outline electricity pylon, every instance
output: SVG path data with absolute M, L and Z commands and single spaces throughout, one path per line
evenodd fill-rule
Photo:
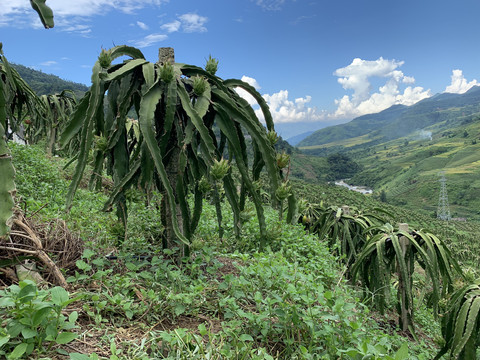
M 441 220 L 445 220 L 449 221 L 451 220 L 451 216 L 449 207 L 447 191 L 446 186 L 446 182 L 445 173 L 441 171 L 440 175 L 442 176 L 440 180 L 441 185 L 439 199 L 437 211 L 437 218 Z

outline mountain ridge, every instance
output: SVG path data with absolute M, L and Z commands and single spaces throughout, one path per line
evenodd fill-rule
M 303 133 L 287 138 L 286 140 L 290 145 L 295 146 L 301 141 L 307 137 L 315 132 L 316 131 L 308 131 Z
M 318 130 L 298 143 L 299 148 L 317 147 L 321 145 L 338 142 L 366 135 L 376 131 L 375 136 L 385 141 L 400 138 L 444 120 L 449 117 L 471 115 L 480 111 L 480 86 L 474 86 L 464 94 L 440 93 L 409 106 L 401 105 L 394 105 L 378 113 L 364 115 L 356 118 L 347 123 L 328 127 Z
M 19 64 L 12 63 L 12 65 L 22 78 L 34 91 L 38 95 L 44 95 L 60 93 L 64 90 L 72 90 L 75 94 L 77 98 L 81 98 L 89 88 L 87 85 L 73 82 L 74 81 L 65 80 L 53 74 L 48 74 L 38 70 Z

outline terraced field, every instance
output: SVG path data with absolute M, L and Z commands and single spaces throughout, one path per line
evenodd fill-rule
M 388 198 L 392 203 L 404 206 L 410 209 L 418 209 L 431 214 L 436 211 L 440 186 L 439 181 L 439 174 L 443 172 L 447 180 L 447 188 L 451 212 L 454 217 L 463 217 L 480 220 L 480 149 L 480 125 L 477 120 L 467 125 L 445 130 L 446 122 L 441 123 L 426 129 L 432 132 L 432 139 L 414 140 L 407 138 L 402 138 L 376 145 L 370 148 L 347 152 L 352 157 L 363 166 L 363 171 L 355 176 L 351 181 L 356 184 L 372 187 L 377 193 L 384 190 Z

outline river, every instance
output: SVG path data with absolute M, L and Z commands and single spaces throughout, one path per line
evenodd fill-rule
M 369 189 L 363 186 L 358 186 L 350 185 L 344 182 L 344 180 L 337 180 L 339 181 L 335 181 L 335 185 L 339 186 L 343 186 L 349 188 L 347 189 L 362 193 L 363 194 L 372 194 L 374 190 L 370 189 Z

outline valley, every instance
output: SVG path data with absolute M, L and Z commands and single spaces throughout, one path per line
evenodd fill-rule
M 348 155 L 361 166 L 361 170 L 354 175 L 351 180 L 355 184 L 372 187 L 377 196 L 384 190 L 388 202 L 411 209 L 420 210 L 434 217 L 437 209 L 440 186 L 440 173 L 444 173 L 447 181 L 448 200 L 453 217 L 480 221 L 480 180 L 480 114 L 477 101 L 480 89 L 477 87 L 462 95 L 442 94 L 409 107 L 394 107 L 378 114 L 368 115 L 355 119 L 350 123 L 320 130 L 301 142 L 297 147 L 305 154 L 325 156 L 337 152 Z M 364 127 L 371 129 L 369 133 L 352 132 L 353 126 L 360 129 L 364 121 L 368 124 Z M 392 131 L 402 122 L 409 124 L 410 132 L 403 126 L 397 131 Z

